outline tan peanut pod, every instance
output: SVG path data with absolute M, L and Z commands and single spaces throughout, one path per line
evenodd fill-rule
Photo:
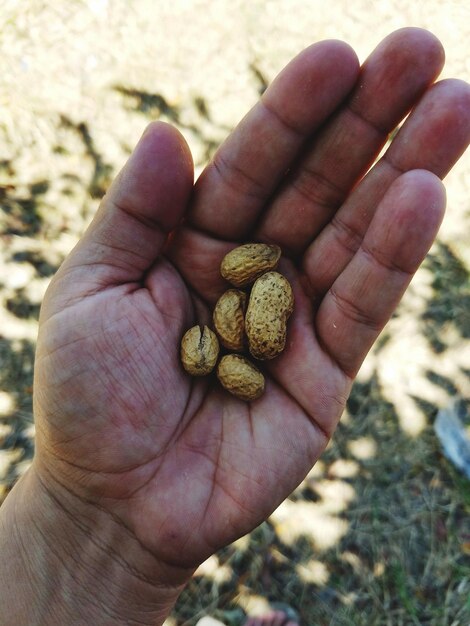
M 235 351 L 239 351 L 243 350 L 245 342 L 245 336 L 244 332 L 245 326 L 244 319 L 244 315 L 246 307 L 246 294 L 240 290 L 230 289 L 223 293 L 217 302 L 214 309 L 213 316 L 214 327 L 220 341 L 225 348 Z
M 256 358 L 262 360 L 276 358 L 284 349 L 286 340 L 287 320 L 293 310 L 294 300 L 291 285 L 285 277 L 277 272 L 269 272 L 257 279 L 252 288 L 245 318 L 245 329 L 248 340 L 250 353 Z
M 264 393 L 265 383 L 264 377 L 257 367 L 244 356 L 236 354 L 230 354 L 222 357 L 217 368 L 217 375 L 220 382 L 225 389 L 238 398 L 245 401 L 252 401 L 257 399 Z
M 208 374 L 212 371 L 216 364 L 219 352 L 219 343 L 216 334 L 206 326 L 202 327 L 198 325 L 189 329 L 182 337 L 180 354 L 182 363 L 185 370 L 190 374 L 194 376 L 203 376 Z
M 221 276 L 236 287 L 244 287 L 252 283 L 260 276 L 266 272 L 273 270 L 277 267 L 281 254 L 281 250 L 279 246 L 259 243 L 250 243 L 238 247 L 229 252 L 223 259 L 221 265 Z

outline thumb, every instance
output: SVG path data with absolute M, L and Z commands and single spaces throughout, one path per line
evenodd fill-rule
M 148 126 L 129 159 L 110 187 L 88 229 L 62 265 L 54 279 L 53 292 L 59 296 L 61 308 L 69 302 L 98 292 L 110 287 L 141 282 L 144 274 L 155 262 L 165 243 L 169 232 L 179 224 L 188 203 L 193 183 L 193 162 L 188 146 L 179 131 L 167 124 L 155 121 Z

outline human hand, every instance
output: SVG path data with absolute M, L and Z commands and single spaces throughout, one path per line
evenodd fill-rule
M 430 87 L 443 65 L 442 47 L 431 34 L 413 28 L 393 33 L 373 53 L 360 71 L 353 50 L 340 42 L 322 42 L 305 50 L 285 69 L 223 145 L 192 190 L 192 161 L 187 147 L 177 131 L 163 124 L 151 124 L 106 196 L 89 229 L 53 279 L 42 308 L 36 362 L 34 407 L 37 429 L 37 451 L 32 471 L 61 507 L 93 524 L 94 510 L 134 539 L 145 558 L 159 563 L 158 572 L 182 584 L 198 564 L 217 549 L 255 527 L 297 486 L 318 458 L 336 427 L 360 364 L 393 311 L 435 237 L 443 215 L 446 196 L 440 181 L 470 142 L 470 92 L 463 82 L 451 80 Z M 277 360 L 265 363 L 266 393 L 250 405 L 228 395 L 212 378 L 190 379 L 179 364 L 179 345 L 183 332 L 193 324 L 208 322 L 214 302 L 225 287 L 219 275 L 220 260 L 228 250 L 244 241 L 278 242 L 284 253 L 281 269 L 293 284 L 296 307 L 289 323 L 288 347 Z M 364 176 L 391 132 L 415 104 L 413 112 L 381 160 Z

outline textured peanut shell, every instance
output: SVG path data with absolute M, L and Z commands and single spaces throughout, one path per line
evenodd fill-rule
M 276 268 L 281 254 L 281 249 L 276 245 L 270 245 L 258 243 L 252 243 L 240 246 L 234 249 L 225 256 L 221 264 L 221 275 L 235 287 L 244 287 L 252 283 L 261 275 Z
M 220 361 L 217 370 L 217 375 L 220 382 L 225 389 L 238 398 L 247 401 L 251 401 L 260 397 L 264 393 L 265 382 L 263 374 L 245 356 L 234 354 L 224 355 Z
M 241 291 L 233 289 L 229 289 L 220 297 L 215 306 L 213 314 L 213 320 L 215 329 L 220 341 L 225 348 L 235 351 L 241 351 L 244 347 L 244 330 L 245 326 L 244 319 L 244 315 L 246 307 L 246 294 Z
M 287 279 L 277 272 L 269 272 L 257 279 L 252 288 L 245 318 L 245 328 L 251 354 L 259 360 L 273 359 L 285 349 L 287 320 L 293 310 L 294 300 L 291 286 Z
M 190 374 L 194 376 L 203 376 L 208 374 L 212 371 L 216 364 L 219 352 L 219 343 L 216 334 L 206 326 L 202 327 L 198 325 L 191 328 L 185 333 L 182 339 L 180 355 L 184 369 Z

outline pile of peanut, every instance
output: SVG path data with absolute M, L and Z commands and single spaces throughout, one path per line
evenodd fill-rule
M 285 277 L 276 271 L 281 254 L 279 246 L 256 243 L 250 243 L 235 248 L 223 258 L 220 269 L 221 274 L 233 287 L 224 292 L 217 302 L 213 312 L 213 322 L 215 333 L 207 326 L 194 326 L 184 334 L 181 344 L 181 361 L 186 371 L 193 376 L 208 375 L 216 366 L 220 351 L 219 342 L 232 353 L 223 355 L 217 366 L 217 377 L 225 389 L 242 400 L 249 401 L 259 398 L 264 392 L 265 382 L 263 374 L 243 353 L 249 352 L 253 358 L 261 361 L 275 358 L 284 350 L 286 341 L 287 321 L 293 310 L 294 300 L 291 286 Z M 242 291 L 251 287 L 251 291 Z

